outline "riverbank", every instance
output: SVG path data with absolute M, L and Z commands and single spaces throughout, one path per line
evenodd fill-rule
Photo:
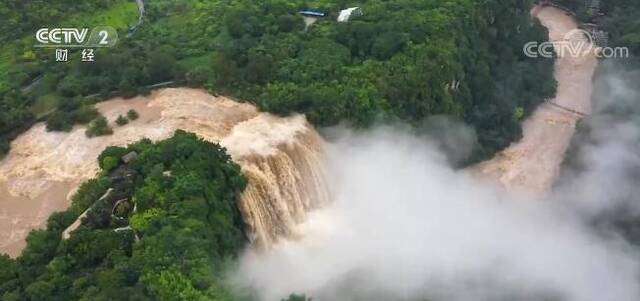
M 293 235 L 290 231 L 296 223 L 303 220 L 307 211 L 327 201 L 328 197 L 324 190 L 322 171 L 322 140 L 302 115 L 281 117 L 259 112 L 255 106 L 226 98 L 213 96 L 202 90 L 186 88 L 170 88 L 153 91 L 150 96 L 141 96 L 130 99 L 117 98 L 97 104 L 98 110 L 109 120 L 114 131 L 113 135 L 86 138 L 84 126 L 76 126 L 69 132 L 47 132 L 45 124 L 39 123 L 12 142 L 11 152 L 0 163 L 0 223 L 6 235 L 0 237 L 0 250 L 16 257 L 24 245 L 24 239 L 30 230 L 42 228 L 50 214 L 66 208 L 70 201 L 69 194 L 81 183 L 95 176 L 99 169 L 96 158 L 108 146 L 124 146 L 144 138 L 156 141 L 170 137 L 177 128 L 194 133 L 204 139 L 225 146 L 235 162 L 240 165 L 249 182 L 238 205 L 244 219 L 250 240 L 258 245 L 268 245 L 277 238 Z M 118 116 L 125 115 L 131 109 L 136 110 L 141 117 L 123 126 L 117 126 L 114 122 Z
M 558 83 L 556 97 L 539 106 L 536 110 L 523 124 L 523 136 L 521 140 L 513 144 L 490 160 L 480 163 L 471 169 L 484 178 L 495 179 L 500 186 L 510 191 L 522 191 L 538 194 L 548 192 L 559 173 L 560 167 L 575 131 L 577 122 L 591 112 L 591 96 L 593 88 L 593 76 L 598 63 L 594 54 L 590 52 L 577 56 L 567 55 L 556 58 L 554 75 Z M 556 49 L 560 47 L 560 43 L 567 42 L 575 37 L 569 33 L 579 27 L 574 18 L 561 9 L 550 6 L 533 8 L 532 13 L 549 31 L 549 41 L 553 42 Z M 580 112 L 585 115 L 573 113 Z

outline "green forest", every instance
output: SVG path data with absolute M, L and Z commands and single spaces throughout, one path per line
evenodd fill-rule
M 101 172 L 99 176 L 83 184 L 73 198 L 71 207 L 66 211 L 53 214 L 48 220 L 46 229 L 31 232 L 27 239 L 28 245 L 17 261 L 5 255 L 0 256 L 0 300 L 231 300 L 231 295 L 222 285 L 223 272 L 246 243 L 242 221 L 236 205 L 237 195 L 244 189 L 246 182 L 238 167 L 219 145 L 207 142 L 190 133 L 177 131 L 173 137 L 156 143 L 145 139 L 125 147 L 108 147 L 99 157 Z M 62 232 L 84 213 L 81 224 L 68 239 L 61 239 Z M 123 157 L 130 157 L 133 152 L 138 156 L 124 163 Z
M 69 130 L 74 123 L 87 123 L 96 117 L 91 107 L 94 102 L 118 95 L 127 97 L 148 92 L 146 86 L 168 81 L 198 87 L 255 103 L 263 110 L 283 115 L 303 111 L 314 125 L 328 126 L 343 122 L 359 127 L 365 127 L 379 121 L 400 121 L 418 124 L 431 115 L 445 115 L 475 127 L 479 140 L 472 161 L 488 157 L 520 136 L 519 123 L 539 102 L 553 94 L 555 87 L 552 75 L 552 60 L 529 60 L 522 55 L 522 46 L 526 41 L 546 39 L 545 31 L 528 16 L 533 1 L 424 0 L 315 1 L 283 0 L 255 1 L 244 0 L 230 1 L 148 1 L 143 24 L 134 32 L 128 32 L 127 26 L 137 22 L 137 9 L 133 0 L 86 1 L 80 6 L 71 1 L 31 1 L 11 0 L 0 3 L 0 16 L 20 25 L 20 29 L 0 37 L 6 43 L 0 53 L 6 60 L 0 66 L 7 71 L 5 77 L 0 77 L 0 150 L 6 152 L 12 139 L 38 120 L 47 120 L 49 130 Z M 51 49 L 34 49 L 33 31 L 43 25 L 43 19 L 58 21 L 64 26 L 109 25 L 119 28 L 120 41 L 115 48 L 97 50 L 95 63 L 88 64 L 80 61 L 78 51 L 71 54 L 71 63 L 54 63 Z M 307 29 L 298 11 L 311 8 L 328 14 Z M 342 23 L 335 21 L 340 10 L 352 6 L 360 6 L 363 12 Z M 76 17 L 62 18 L 70 14 Z
M 5 0 L 0 3 L 0 97 L 0 157 L 9 151 L 10 141 L 38 121 L 46 121 L 49 131 L 69 131 L 74 124 L 104 124 L 93 104 L 117 95 L 127 97 L 147 93 L 149 85 L 170 81 L 257 103 L 261 109 L 281 115 L 303 111 L 316 126 L 328 126 L 343 122 L 363 128 L 377 122 L 399 120 L 417 125 L 431 115 L 445 115 L 475 127 L 479 141 L 470 162 L 488 157 L 520 136 L 520 123 L 536 105 L 555 92 L 551 60 L 529 59 L 522 56 L 522 45 L 530 40 L 546 41 L 546 32 L 528 16 L 533 0 L 418 0 L 307 1 L 289 0 L 189 0 L 179 1 L 157 0 L 147 3 L 144 23 L 133 32 L 128 28 L 138 20 L 135 1 Z M 24 252 L 16 259 L 0 256 L 0 300 L 238 300 L 221 280 L 247 242 L 236 203 L 238 194 L 246 187 L 246 180 L 222 147 L 179 130 L 172 138 L 157 142 L 143 140 L 124 147 L 109 147 L 99 156 L 100 175 L 82 185 L 68 210 L 51 215 L 45 229 L 30 232 Z M 96 63 L 80 63 L 78 52 L 72 52 L 69 64 L 54 63 L 52 50 L 34 48 L 34 32 L 45 24 L 68 26 L 111 25 L 119 30 L 121 40 L 115 48 L 96 50 Z M 609 32 L 611 44 L 630 47 L 636 56 L 640 51 L 639 1 L 615 0 L 602 3 L 605 14 L 598 22 Z M 298 11 L 309 8 L 329 14 L 307 29 Z M 344 24 L 335 21 L 339 10 L 354 6 L 362 7 L 362 13 Z M 592 20 L 582 1 L 557 1 L 577 11 L 584 21 Z M 63 231 L 79 219 L 83 223 L 64 240 Z M 305 296 L 292 295 L 288 300 L 306 300 Z M 133 121 L 138 115 L 133 111 L 125 117 Z

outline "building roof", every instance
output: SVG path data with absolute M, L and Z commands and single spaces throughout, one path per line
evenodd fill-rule
M 321 12 L 314 11 L 308 10 L 303 10 L 298 13 L 304 16 L 317 17 L 322 17 L 326 16 L 326 14 Z

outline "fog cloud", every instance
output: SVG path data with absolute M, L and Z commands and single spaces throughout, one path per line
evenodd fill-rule
M 571 168 L 566 168 L 554 192 L 556 201 L 574 203 L 575 210 L 581 210 L 583 215 L 596 216 L 622 210 L 628 211 L 626 213 L 636 215 L 640 214 L 640 154 L 640 92 L 635 82 L 640 75 L 640 71 L 626 71 L 610 61 L 601 66 L 602 75 L 596 80 L 594 95 L 594 104 L 595 114 L 582 123 L 583 130 L 576 143 L 581 146 L 570 155 Z
M 616 236 L 603 236 L 592 227 L 592 217 L 622 203 L 633 205 L 632 197 L 637 188 L 633 187 L 629 167 L 638 162 L 638 128 L 630 119 L 617 120 L 603 109 L 590 121 L 592 130 L 586 145 L 576 155 L 586 169 L 569 173 L 550 196 L 536 199 L 504 193 L 481 183 L 466 172 L 451 168 L 440 144 L 396 127 L 380 127 L 362 134 L 341 129 L 328 146 L 329 173 L 335 200 L 329 207 L 316 212 L 300 227 L 305 236 L 301 240 L 284 242 L 268 252 L 259 253 L 249 250 L 244 254 L 235 279 L 243 286 L 252 290 L 259 300 L 279 300 L 293 293 L 304 293 L 316 300 L 591 300 L 638 300 L 640 289 L 638 281 L 638 262 L 627 242 Z M 624 85 L 598 97 L 630 97 L 632 92 L 619 93 Z

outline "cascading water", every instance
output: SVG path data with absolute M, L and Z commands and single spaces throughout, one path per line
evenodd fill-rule
M 268 247 L 280 237 L 295 237 L 294 226 L 305 220 L 306 213 L 328 202 L 328 197 L 323 169 L 321 146 L 322 142 L 320 137 L 308 126 L 302 131 L 297 133 L 293 142 L 278 145 L 270 154 L 251 154 L 234 156 L 234 160 L 242 166 L 243 172 L 249 179 L 250 184 L 242 195 L 239 208 L 247 225 L 250 238 L 260 247 Z
M 300 114 L 288 120 L 279 119 L 271 115 L 263 114 L 257 117 L 237 125 L 228 137 L 222 140 L 222 144 L 228 147 L 234 161 L 241 165 L 244 174 L 249 180 L 249 184 L 241 196 L 239 207 L 247 227 L 250 240 L 263 249 L 269 246 L 281 237 L 295 238 L 295 226 L 305 220 L 306 213 L 321 206 L 329 201 L 323 163 L 322 139 Z
M 302 115 L 283 118 L 260 112 L 252 105 L 210 95 L 199 90 L 181 88 L 157 90 L 149 97 L 138 97 L 128 100 L 117 99 L 101 103 L 97 107 L 110 120 L 115 120 L 118 115 L 124 115 L 131 107 L 140 112 L 141 118 L 121 127 L 114 127 L 114 135 L 87 139 L 83 127 L 76 127 L 69 133 L 48 133 L 43 124 L 38 124 L 14 141 L 11 152 L 0 164 L 0 227 L 7 230 L 0 235 L 0 251 L 16 256 L 24 246 L 24 239 L 30 230 L 44 226 L 46 219 L 52 212 L 62 210 L 68 206 L 71 188 L 94 176 L 98 169 L 97 155 L 109 145 L 125 145 L 145 137 L 155 140 L 167 138 L 177 129 L 193 132 L 207 140 L 222 143 L 250 181 L 239 202 L 239 207 L 247 226 L 247 233 L 252 242 L 261 247 L 268 247 L 280 237 L 295 237 L 294 225 L 304 220 L 307 212 L 327 202 L 328 198 L 323 169 L 322 140 Z

